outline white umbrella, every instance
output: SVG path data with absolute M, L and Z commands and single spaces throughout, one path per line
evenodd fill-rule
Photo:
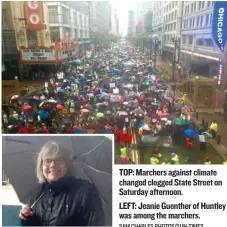
M 13 100 L 19 98 L 19 95 L 13 95 L 11 98 L 11 100 Z
M 152 130 L 151 129 L 146 123 L 143 127 L 144 130 L 148 131 Z

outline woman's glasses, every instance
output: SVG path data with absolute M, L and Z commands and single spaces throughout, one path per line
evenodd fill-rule
M 53 159 L 47 159 L 49 158 L 45 159 L 42 161 L 43 165 L 48 166 L 50 166 L 53 161 L 56 165 L 61 165 L 65 163 L 65 160 L 63 158 Z

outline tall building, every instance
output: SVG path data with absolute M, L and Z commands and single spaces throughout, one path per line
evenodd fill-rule
M 6 79 L 11 80 L 9 79 L 14 79 L 15 76 L 19 76 L 18 54 L 16 40 L 16 36 L 13 24 L 13 20 L 12 16 L 11 7 L 10 1 L 3 1 L 2 4 L 2 79 Z
M 144 16 L 144 30 L 143 28 L 144 32 L 148 33 L 152 33 L 153 29 L 152 26 L 152 22 L 153 16 L 151 11 L 147 12 Z
M 114 35 L 119 35 L 119 22 L 118 15 L 116 9 L 115 10 L 112 6 L 111 11 L 111 33 Z
M 163 58 L 170 61 L 173 61 L 174 55 L 174 44 L 172 41 L 173 38 L 180 38 L 181 36 L 181 22 L 182 16 L 183 2 L 181 1 L 164 1 L 163 4 L 163 49 L 162 54 L 163 52 Z M 175 55 L 178 56 L 178 53 Z
M 66 2 L 68 1 L 54 2 L 52 1 L 47 3 L 48 5 L 49 23 L 51 34 L 51 38 L 53 42 L 57 38 L 60 42 L 59 38 L 61 39 L 64 35 L 66 32 L 70 33 L 71 37 L 74 39 L 85 38 L 89 38 L 89 4 L 83 1 L 76 1 Z
M 109 32 L 110 28 L 110 9 L 109 5 L 110 5 L 108 1 L 89 1 L 90 7 L 90 30 L 94 32 L 98 32 L 103 33 Z
M 69 2 L 65 1 L 58 2 L 52 1 L 47 3 L 48 7 L 49 23 L 51 38 L 52 42 L 56 41 L 60 42 L 66 34 L 69 34 L 72 40 L 79 40 L 79 48 L 80 52 L 84 52 L 84 51 L 89 43 L 89 4 L 84 1 L 73 1 Z
M 136 33 L 136 29 L 135 18 L 135 12 L 133 10 L 129 10 L 131 11 L 128 11 L 128 36 L 130 37 L 134 37 Z
M 136 12 L 136 24 L 140 24 L 142 21 L 143 32 L 147 32 L 144 30 L 146 30 L 145 25 L 145 21 L 146 15 L 147 13 L 152 11 L 154 2 L 152 1 L 138 1 L 136 8 L 137 9 Z
M 213 1 L 189 1 L 184 3 L 183 12 L 181 50 L 181 56 L 180 60 L 182 65 L 186 67 L 188 71 L 192 71 L 199 75 L 205 75 L 203 76 L 213 77 L 218 74 L 219 51 L 216 47 L 213 41 L 212 34 L 212 25 Z
M 17 59 L 19 67 L 19 74 L 23 80 L 23 76 L 34 73 L 34 71 L 42 70 L 46 72 L 54 65 L 54 69 L 60 63 L 78 55 L 78 43 L 73 43 L 70 35 L 71 31 L 71 25 L 69 21 L 71 15 L 65 13 L 65 9 L 69 9 L 58 4 L 55 8 L 51 8 L 53 11 L 49 10 L 48 3 L 43 1 L 9 1 L 3 2 L 4 7 L 2 8 L 3 16 L 3 53 L 10 53 L 14 54 L 16 48 L 17 54 Z M 58 33 L 50 29 L 49 17 L 54 16 L 50 20 L 53 28 L 55 24 Z M 10 57 L 15 59 L 15 55 Z M 50 14 L 55 10 L 56 13 Z M 14 77 L 18 75 L 15 72 Z M 64 25 L 61 27 L 61 22 Z M 11 47 L 8 47 L 10 43 Z M 54 21 L 59 23 L 54 23 Z
M 152 25 L 153 33 L 157 35 L 158 39 L 160 42 L 160 48 L 161 52 L 163 48 L 164 32 L 163 22 L 164 6 L 163 8 L 164 2 L 162 1 L 155 1 L 153 5 L 152 14 L 153 14 L 152 21 Z

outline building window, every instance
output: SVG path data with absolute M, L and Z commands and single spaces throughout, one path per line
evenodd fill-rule
M 204 9 L 205 7 L 205 1 L 202 1 L 202 3 L 201 8 Z
M 87 28 L 86 17 L 84 15 L 84 27 Z
M 176 30 L 176 21 L 174 24 L 174 30 Z
M 192 18 L 190 18 L 190 22 L 189 26 L 191 29 L 192 25 Z
M 203 14 L 200 19 L 200 26 L 203 26 Z
M 202 39 L 198 39 L 197 42 L 198 47 L 199 46 L 203 46 L 204 44 L 204 40 Z
M 83 15 L 79 14 L 79 25 L 81 28 L 82 24 L 82 16 Z
M 60 32 L 59 27 L 50 27 L 50 30 L 51 42 L 55 42 L 56 41 L 60 42 Z
M 197 11 L 196 10 L 196 3 L 197 2 L 193 3 L 193 12 Z
M 70 28 L 64 27 L 63 28 L 63 34 L 70 33 Z
M 208 9 L 210 6 L 211 8 L 212 2 L 212 1 L 208 1 L 207 4 Z
M 198 10 L 201 10 L 201 1 L 199 1 Z
M 74 21 L 74 27 L 77 27 L 77 13 L 75 12 L 73 13 Z
M 30 30 L 26 30 L 27 36 L 28 45 L 29 47 L 34 46 L 38 45 L 37 44 L 37 36 L 36 31 Z
M 195 27 L 195 18 L 193 18 L 192 27 Z
M 186 44 L 186 35 L 183 35 L 182 44 Z
M 206 26 L 209 25 L 209 14 L 206 14 L 205 23 Z
M 8 20 L 9 22 L 8 17 L 8 13 L 7 9 L 2 9 L 2 27 L 9 27 L 8 24 Z
M 62 18 L 63 24 L 70 24 L 70 13 L 68 9 L 64 7 L 62 7 Z
M 48 6 L 49 21 L 49 23 L 59 23 L 58 11 L 58 7 L 56 6 Z
M 78 36 L 78 30 L 76 29 L 74 30 L 75 34 L 75 37 L 77 40 Z
M 196 22 L 196 26 L 199 27 L 199 25 L 200 17 L 198 15 Z
M 191 45 L 192 45 L 193 41 L 193 35 L 189 35 L 188 44 Z

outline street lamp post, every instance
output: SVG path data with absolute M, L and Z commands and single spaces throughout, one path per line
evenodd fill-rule
M 157 45 L 159 44 L 158 41 L 158 36 L 156 33 L 154 36 L 153 34 L 154 42 L 154 68 L 156 68 L 156 64 L 157 52 Z
M 175 79 L 175 72 L 177 61 L 176 63 L 177 48 L 179 48 L 180 42 L 180 38 L 175 37 L 170 40 L 174 43 L 174 56 L 172 66 L 172 80 L 174 83 Z M 178 60 L 179 62 L 179 59 Z
M 148 39 L 150 47 L 149 54 L 149 59 L 151 62 L 152 58 L 152 38 L 150 34 L 148 38 Z

